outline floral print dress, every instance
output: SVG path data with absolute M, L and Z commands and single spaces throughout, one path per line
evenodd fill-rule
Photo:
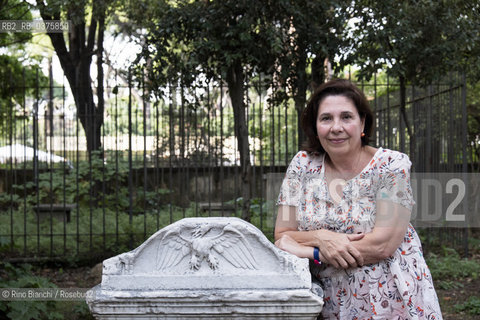
M 300 151 L 294 158 L 288 168 L 281 188 L 277 204 L 297 207 L 296 213 L 299 231 L 324 229 L 344 233 L 368 233 L 374 228 L 376 216 L 376 201 L 380 199 L 394 202 L 411 210 L 414 204 L 410 180 L 410 169 L 411 163 L 405 154 L 387 149 L 379 148 L 367 166 L 354 178 L 347 181 L 343 188 L 343 195 L 338 203 L 334 202 L 328 190 L 324 173 L 324 155 Z M 337 269 L 326 264 L 311 265 L 311 273 L 320 283 L 324 291 L 324 306 L 322 311 L 323 319 L 443 319 L 430 273 L 423 256 L 420 240 L 411 223 L 399 248 L 388 258 L 377 263 L 349 269 Z

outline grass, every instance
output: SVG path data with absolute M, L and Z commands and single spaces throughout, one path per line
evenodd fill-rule
M 445 319 L 473 319 L 480 314 L 480 295 L 478 291 L 478 286 L 480 283 L 480 261 L 474 256 L 468 259 L 462 258 L 454 248 L 444 247 L 437 252 L 428 254 L 426 259 L 432 275 L 439 299 L 442 311 Z M 471 242 L 477 243 L 478 239 L 472 237 Z
M 480 297 L 476 296 L 471 296 L 466 302 L 459 304 L 455 305 L 455 310 L 458 312 L 466 312 L 467 314 L 475 316 L 476 315 L 480 315 Z
M 142 243 L 153 233 L 175 221 L 189 217 L 209 217 L 209 212 L 203 212 L 193 203 L 187 208 L 168 206 L 162 206 L 155 210 L 151 210 L 143 214 L 135 214 L 130 218 L 128 214 L 107 208 L 90 208 L 80 207 L 71 213 L 71 220 L 68 224 L 50 217 L 39 222 L 30 204 L 25 207 L 21 204 L 14 210 L 0 212 L 0 254 L 14 257 L 23 256 L 59 256 L 66 266 L 76 266 L 80 260 L 83 265 L 89 261 L 99 261 L 110 256 L 131 250 Z M 79 301 L 34 301 L 26 304 L 22 301 L 8 301 L 0 306 L 0 318 L 21 319 L 55 319 L 93 319 L 85 302 Z M 11 288 L 32 287 L 47 288 L 56 286 L 46 278 L 32 274 L 30 265 L 21 265 L 15 267 L 11 264 L 0 262 L 0 287 Z M 265 214 L 268 209 L 268 204 L 262 203 L 257 199 L 253 199 L 251 207 L 252 223 L 263 230 L 271 241 L 273 237 L 273 226 L 271 222 L 266 221 Z M 230 215 L 240 217 L 241 211 L 237 210 Z M 240 200 L 236 207 L 241 207 Z M 16 283 L 9 280 L 16 279 Z
M 143 214 L 134 214 L 130 217 L 128 213 L 116 211 L 109 208 L 88 208 L 81 207 L 71 212 L 71 221 L 67 223 L 50 217 L 37 222 L 37 216 L 33 211 L 32 207 L 23 208 L 22 206 L 12 212 L 0 212 L 0 252 L 12 256 L 26 255 L 30 256 L 59 257 L 75 259 L 80 259 L 84 257 L 102 257 L 131 250 L 141 244 L 151 235 L 171 223 L 187 217 L 205 217 L 209 216 L 208 212 L 201 212 L 194 203 L 187 208 L 164 206 L 154 210 L 150 210 Z M 271 241 L 273 236 L 273 224 L 263 217 L 260 217 L 260 206 L 266 211 L 266 205 L 253 202 L 252 207 L 252 223 L 261 228 Z M 231 215 L 239 218 L 242 213 L 238 210 Z
M 479 277 L 480 267 L 478 261 L 461 258 L 458 252 L 452 248 L 444 247 L 442 253 L 438 254 L 432 253 L 427 256 L 427 262 L 434 279 L 441 279 L 446 282 L 454 281 L 460 279 L 469 278 L 476 279 Z

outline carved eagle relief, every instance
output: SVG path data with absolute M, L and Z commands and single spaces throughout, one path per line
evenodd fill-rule
M 209 223 L 202 223 L 197 225 L 190 233 L 186 235 L 182 234 L 180 228 L 168 232 L 164 235 L 159 243 L 156 260 L 156 265 L 158 270 L 164 270 L 177 265 L 188 255 L 190 255 L 189 263 L 189 268 L 193 271 L 198 271 L 204 259 L 212 270 L 218 270 L 220 256 L 237 268 L 248 269 L 257 269 L 257 263 L 254 257 L 249 250 L 248 243 L 243 234 L 228 224 L 223 226 Z M 217 230 L 223 227 L 219 232 Z

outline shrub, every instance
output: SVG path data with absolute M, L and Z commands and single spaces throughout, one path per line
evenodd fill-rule
M 428 255 L 426 260 L 431 272 L 433 279 L 443 280 L 442 281 L 463 279 L 464 278 L 471 278 L 475 279 L 478 277 L 478 273 L 480 269 L 480 265 L 477 261 L 461 258 L 457 251 L 451 248 L 443 248 L 443 252 L 442 255 L 437 255 L 432 253 Z
M 458 312 L 465 312 L 471 315 L 480 315 L 480 297 L 472 296 L 467 300 L 467 301 L 461 304 L 459 304 L 455 305 L 455 311 Z
M 63 319 L 63 317 L 60 313 L 56 311 L 56 301 L 6 301 L 0 305 L 0 316 L 5 317 L 8 319 L 22 320 L 39 319 Z M 47 279 L 42 277 L 32 275 L 30 265 L 24 265 L 19 267 L 15 267 L 8 263 L 0 263 L 0 270 L 3 270 L 0 279 L 0 288 L 56 288 L 56 286 Z

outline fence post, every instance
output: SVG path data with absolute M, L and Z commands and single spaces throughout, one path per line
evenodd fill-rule
M 463 206 L 463 212 L 464 216 L 467 216 L 469 207 L 469 200 L 468 202 L 470 192 L 469 187 L 468 164 L 467 145 L 468 141 L 467 122 L 467 108 L 466 97 L 467 93 L 466 82 L 466 76 L 464 72 L 462 75 L 462 123 L 464 124 L 462 127 L 462 170 L 463 180 L 467 188 L 466 194 L 469 195 L 465 198 L 465 202 Z M 466 258 L 469 254 L 468 245 L 468 228 L 464 228 L 463 242 L 464 246 L 464 254 Z

